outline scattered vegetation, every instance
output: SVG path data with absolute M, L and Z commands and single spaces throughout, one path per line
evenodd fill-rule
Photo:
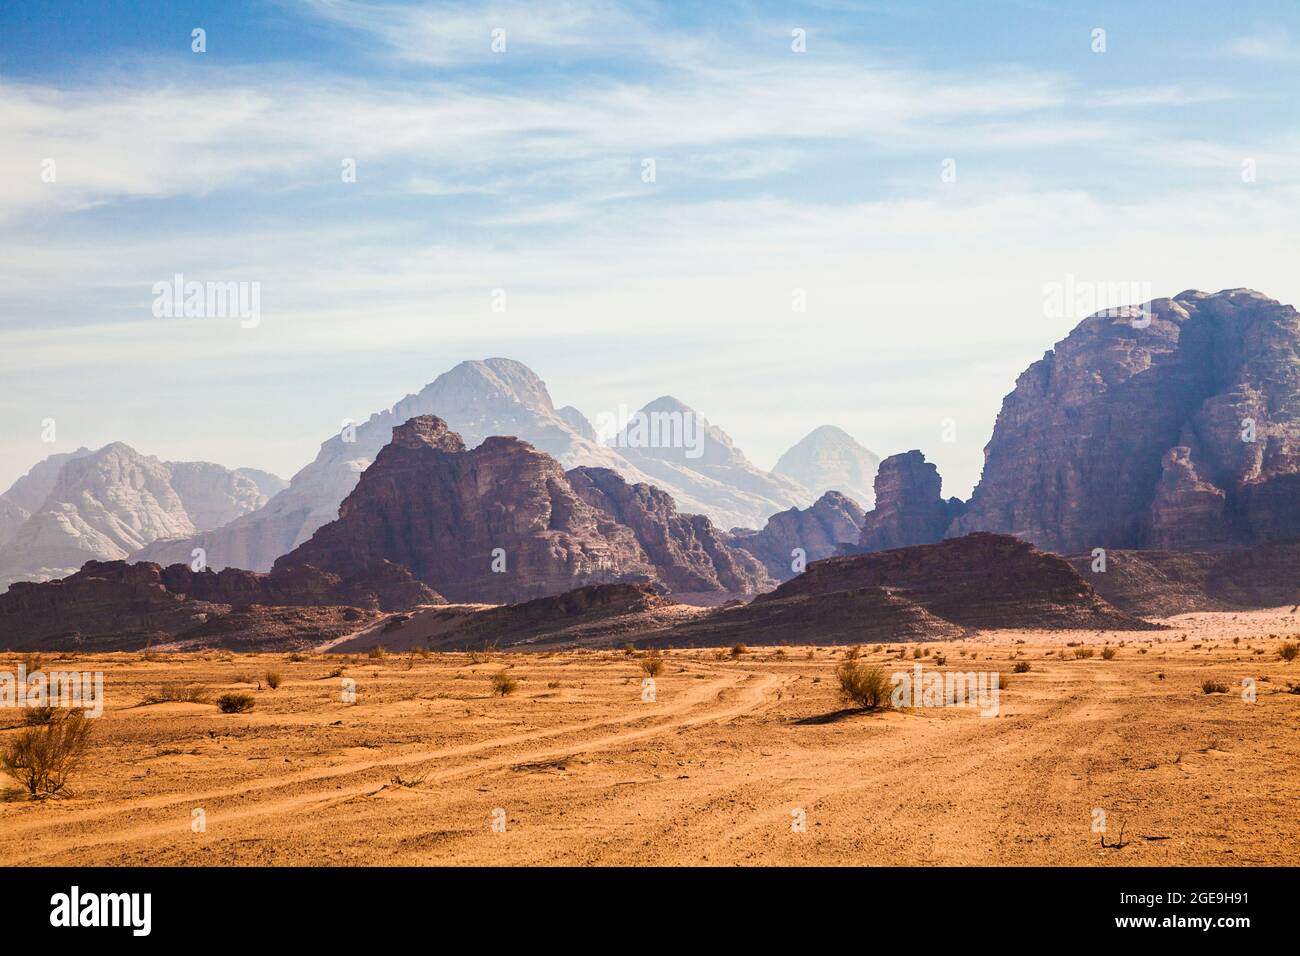
M 377 646 L 370 648 L 367 654 L 367 658 L 374 660 L 383 659 L 387 657 L 387 650 L 381 645 L 377 645 Z
M 657 677 L 664 671 L 664 661 L 662 655 L 657 652 L 651 652 L 646 654 L 641 658 L 640 663 L 641 668 L 649 677 Z
M 737 659 L 748 652 L 748 648 L 742 643 L 736 643 L 730 650 L 730 655 L 732 659 Z
M 152 704 L 170 702 L 205 703 L 210 699 L 210 691 L 207 686 L 197 683 L 174 683 L 162 684 L 155 693 L 145 698 L 143 704 Z
M 1025 673 L 1031 671 L 1031 664 L 1027 661 L 1019 661 L 1014 664 L 1013 669 L 1013 673 Z
M 1286 662 L 1292 662 L 1300 653 L 1300 643 L 1292 642 L 1286 642 L 1279 647 L 1278 652 L 1280 659 Z
M 1227 693 L 1228 689 L 1226 683 L 1212 679 L 1207 678 L 1202 681 L 1201 686 L 1204 694 Z
M 870 710 L 881 709 L 890 707 L 891 682 L 880 667 L 870 667 L 850 661 L 846 661 L 838 666 L 835 673 L 839 683 L 840 693 L 843 698 L 860 708 Z
M 512 678 L 505 670 L 501 670 L 493 675 L 491 679 L 493 693 L 499 696 L 504 697 L 515 692 L 518 688 L 518 681 Z
M 42 726 L 50 724 L 55 720 L 59 713 L 59 709 L 50 705 L 41 705 L 33 707 L 28 707 L 24 717 L 24 724 L 28 726 Z
M 1095 651 L 1091 648 L 1081 647 L 1075 649 L 1075 659 L 1090 659 L 1095 655 Z
M 1107 661 L 1112 660 L 1115 658 L 1117 652 L 1115 648 L 1109 646 L 1102 648 L 1101 655 L 1102 659 Z
M 276 690 L 282 684 L 282 678 L 279 672 L 269 671 L 265 675 L 265 681 L 271 690 Z
M 91 724 L 81 711 L 74 710 L 42 726 L 27 728 L 12 738 L 0 753 L 0 767 L 13 777 L 32 798 L 41 798 L 68 793 L 67 782 L 83 761 L 89 747 Z
M 246 713 L 253 709 L 255 701 L 251 694 L 240 692 L 222 694 L 217 701 L 218 708 L 224 713 Z

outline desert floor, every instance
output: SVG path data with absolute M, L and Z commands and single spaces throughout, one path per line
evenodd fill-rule
M 12 793 L 0 803 L 0 864 L 338 864 L 942 864 L 1231 865 L 1292 863 L 1300 831 L 1300 693 L 1300 661 L 1283 663 L 1276 648 L 1300 632 L 1300 617 L 1285 610 L 1172 618 L 1176 630 L 1157 634 L 996 632 L 963 641 L 917 645 L 862 648 L 860 660 L 910 670 L 917 646 L 925 669 L 1001 671 L 1007 679 L 997 718 L 963 707 L 844 713 L 833 673 L 846 648 L 752 648 L 735 659 L 708 649 L 667 651 L 652 701 L 643 701 L 641 658 L 618 651 L 366 657 L 196 654 L 45 657 L 44 669 L 104 670 L 107 712 L 95 722 L 92 752 L 69 797 L 33 802 Z M 217 694 L 245 689 L 257 700 L 251 714 L 222 714 L 213 703 L 140 703 L 174 682 L 201 682 Z M 23 711 L 0 709 L 0 745 L 22 730 Z M 520 685 L 509 697 L 493 696 L 490 678 L 504 668 Z M 357 702 L 344 703 L 339 666 L 356 682 Z M 1226 682 L 1228 693 L 1203 693 L 1205 677 Z M 1242 679 L 1257 681 L 1256 701 L 1242 700 Z M 1093 831 L 1096 808 L 1106 812 L 1106 834 Z M 283 685 L 270 691 L 263 675 L 282 673 Z M 1076 641 L 1097 653 L 1076 659 Z

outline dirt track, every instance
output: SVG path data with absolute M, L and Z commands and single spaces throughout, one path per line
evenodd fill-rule
M 731 864 L 1289 864 L 1300 832 L 1300 695 L 1287 693 L 1287 679 L 1300 684 L 1300 662 L 1282 663 L 1268 634 L 1294 634 L 1295 619 L 1281 611 L 1252 615 L 1203 615 L 1180 622 L 1185 629 L 1134 642 L 1133 635 L 997 633 L 972 641 L 922 645 L 930 654 L 917 661 L 864 647 L 863 659 L 893 672 L 946 655 L 944 670 L 1000 670 L 1008 680 L 997 717 L 984 718 L 968 706 L 867 714 L 842 711 L 833 674 L 846 649 L 764 648 L 721 661 L 709 650 L 669 652 L 652 702 L 643 701 L 638 658 L 619 652 L 499 655 L 475 663 L 463 654 L 356 659 L 346 670 L 357 683 L 357 704 L 342 702 L 335 654 L 290 664 L 280 655 L 141 660 L 140 654 L 45 662 L 45 668 L 104 670 L 109 711 L 96 725 L 93 758 L 68 799 L 0 802 L 0 864 Z M 215 691 L 250 689 L 258 701 L 252 714 L 222 714 L 211 704 L 138 702 L 171 681 L 201 681 Z M 1066 642 L 1082 641 L 1097 652 L 1110 640 L 1116 659 L 1057 657 Z M 489 678 L 505 666 L 521 685 L 509 698 L 492 697 Z M 271 670 L 284 674 L 275 692 L 236 682 Z M 1105 849 L 1092 828 L 1094 807 L 1107 812 L 1107 829 Z M 1206 676 L 1228 682 L 1230 693 L 1205 695 L 1199 686 Z M 1241 678 L 1260 678 L 1256 703 L 1241 700 Z M 21 715 L 0 710 L 0 726 L 16 728 Z M 193 810 L 206 815 L 206 832 L 192 832 Z M 505 810 L 505 832 L 493 832 L 493 810 Z M 1011 673 L 1015 659 L 1030 662 L 1029 673 Z M 791 829 L 802 809 L 807 831 Z

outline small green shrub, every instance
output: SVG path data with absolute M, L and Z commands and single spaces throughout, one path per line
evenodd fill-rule
M 223 713 L 245 713 L 252 710 L 255 703 L 254 698 L 251 694 L 239 692 L 240 693 L 227 693 L 218 698 L 217 705 Z

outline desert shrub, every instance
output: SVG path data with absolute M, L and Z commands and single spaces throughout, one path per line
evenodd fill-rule
M 1203 680 L 1201 686 L 1204 694 L 1227 693 L 1228 689 L 1226 683 L 1208 678 Z
M 664 666 L 663 656 L 656 652 L 646 654 L 641 658 L 640 663 L 641 668 L 648 676 L 653 677 L 659 676 L 663 672 Z
M 44 726 L 52 723 L 59 714 L 59 709 L 50 705 L 42 705 L 33 707 L 28 707 L 24 717 L 23 723 L 28 726 Z
M 634 643 L 625 643 L 622 649 L 625 655 L 631 656 L 635 654 L 636 650 Z
M 1103 659 L 1108 661 L 1114 659 L 1117 653 L 1115 648 L 1107 646 L 1102 649 L 1101 656 Z
M 34 798 L 51 796 L 67 792 L 67 780 L 77 770 L 88 750 L 91 724 L 81 711 L 72 711 L 45 725 L 24 730 L 11 739 L 0 753 L 0 766 L 16 780 Z
M 737 659 L 748 652 L 748 648 L 742 643 L 737 643 L 730 648 L 730 655 L 733 659 Z
M 560 681 L 556 680 L 552 680 L 547 683 L 547 689 L 557 689 L 562 686 Z
M 281 685 L 282 681 L 281 675 L 278 672 L 270 671 L 265 674 L 265 680 L 270 689 L 275 690 Z
M 491 677 L 491 681 L 494 694 L 504 697 L 514 692 L 518 687 L 518 681 L 510 677 L 507 671 L 503 670 L 496 673 Z
M 946 666 L 946 656 L 936 654 L 934 657 L 934 662 L 936 666 Z
M 367 653 L 367 657 L 370 659 L 384 659 L 387 655 L 387 651 L 382 645 L 378 645 L 371 648 Z
M 1300 653 L 1300 644 L 1293 642 L 1285 642 L 1279 648 L 1278 653 L 1281 660 L 1288 662 L 1295 660 Z
M 1074 655 L 1076 659 L 1088 659 L 1093 657 L 1095 653 L 1092 648 L 1079 647 L 1081 648 L 1076 648 Z
M 145 698 L 144 703 L 148 704 L 168 702 L 180 702 L 203 703 L 208 700 L 210 693 L 208 688 L 204 685 L 196 683 L 167 683 L 160 686 L 155 693 Z
M 861 651 L 859 646 L 852 646 L 845 649 L 845 659 L 851 661 L 856 660 L 859 656 Z
M 308 659 L 300 653 L 296 652 L 292 652 L 286 656 L 286 662 L 293 663 L 300 663 Z
M 29 675 L 34 672 L 42 669 L 43 659 L 39 653 L 27 653 L 22 656 L 21 661 Z
M 918 647 L 913 649 L 912 655 L 913 659 L 919 659 L 923 656 L 921 648 Z
M 217 705 L 223 713 L 244 713 L 252 710 L 255 702 L 251 694 L 239 692 L 241 693 L 226 693 L 218 698 Z
M 842 698 L 863 709 L 876 709 L 887 708 L 891 706 L 890 698 L 892 686 L 890 680 L 880 667 L 870 667 L 850 661 L 846 661 L 837 667 L 835 674 L 838 680 Z
M 1019 661 L 1014 664 L 1013 669 L 1013 673 L 1025 673 L 1031 671 L 1031 664 L 1027 661 Z
M 331 678 L 340 678 L 346 674 L 346 668 L 342 666 L 339 666 L 332 669 L 327 676 Z

